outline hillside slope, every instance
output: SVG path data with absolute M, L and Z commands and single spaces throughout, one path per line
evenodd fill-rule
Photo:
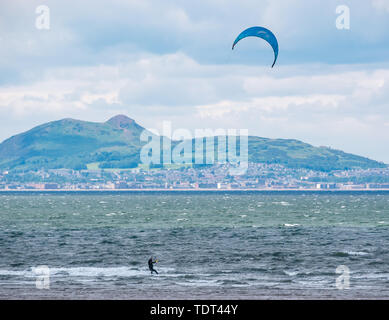
M 138 154 L 140 147 L 139 135 L 144 129 L 133 120 L 125 116 L 120 115 L 112 118 L 104 123 L 98 123 L 67 119 L 51 122 L 38 126 L 26 132 L 13 136 L 0 144 L 0 168 L 12 169 L 36 170 L 42 168 L 61 168 L 86 169 L 86 164 L 93 162 L 107 163 L 125 159 L 129 167 L 134 167 L 139 163 Z
M 86 169 L 88 164 L 97 163 L 100 168 L 134 168 L 140 163 L 139 156 L 142 145 L 139 138 L 144 128 L 131 119 L 123 115 L 118 115 L 102 123 L 90 122 L 72 119 L 64 119 L 43 124 L 23 133 L 11 137 L 0 144 L 0 168 L 8 170 L 32 170 L 61 168 Z M 293 168 L 305 168 L 324 171 L 357 168 L 370 168 L 385 167 L 385 164 L 359 156 L 324 147 L 316 147 L 297 140 L 285 139 L 271 139 L 249 136 L 249 161 L 256 163 L 280 164 Z

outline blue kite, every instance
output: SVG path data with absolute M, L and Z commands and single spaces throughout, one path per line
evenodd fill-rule
M 278 56 L 278 43 L 277 39 L 273 33 L 269 30 L 263 27 L 261 27 L 255 26 L 257 27 L 252 27 L 247 29 L 240 33 L 236 39 L 235 40 L 232 46 L 233 50 L 235 46 L 240 40 L 250 36 L 262 38 L 263 39 L 269 43 L 273 49 L 274 53 L 274 61 L 272 65 L 272 69 L 275 64 Z

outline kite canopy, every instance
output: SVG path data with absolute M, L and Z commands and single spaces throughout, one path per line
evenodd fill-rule
M 269 30 L 263 27 L 251 27 L 241 32 L 235 40 L 232 46 L 233 50 L 235 46 L 240 40 L 250 36 L 262 38 L 263 39 L 269 43 L 273 49 L 274 53 L 274 61 L 272 65 L 272 68 L 275 64 L 278 56 L 278 42 L 274 34 Z

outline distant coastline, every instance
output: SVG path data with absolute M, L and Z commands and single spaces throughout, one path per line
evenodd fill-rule
M 364 188 L 354 189 L 291 189 L 284 188 L 280 189 L 219 189 L 213 188 L 205 189 L 207 188 L 199 189 L 159 189 L 155 188 L 149 189 L 143 188 L 145 189 L 16 189 L 0 190 L 0 194 L 15 193 L 143 193 L 183 193 L 242 193 L 273 193 L 271 192 L 300 193 L 306 192 L 313 193 L 343 193 L 364 192 L 368 193 L 377 192 L 389 192 L 389 188 L 381 189 L 368 189 Z

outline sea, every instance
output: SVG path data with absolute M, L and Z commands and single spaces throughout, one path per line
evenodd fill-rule
M 0 193 L 0 299 L 389 299 L 389 192 L 325 191 L 321 192 L 247 192 L 243 191 L 187 192 L 4 192 Z M 147 262 L 150 257 L 159 261 L 154 265 L 159 274 L 151 274 Z

